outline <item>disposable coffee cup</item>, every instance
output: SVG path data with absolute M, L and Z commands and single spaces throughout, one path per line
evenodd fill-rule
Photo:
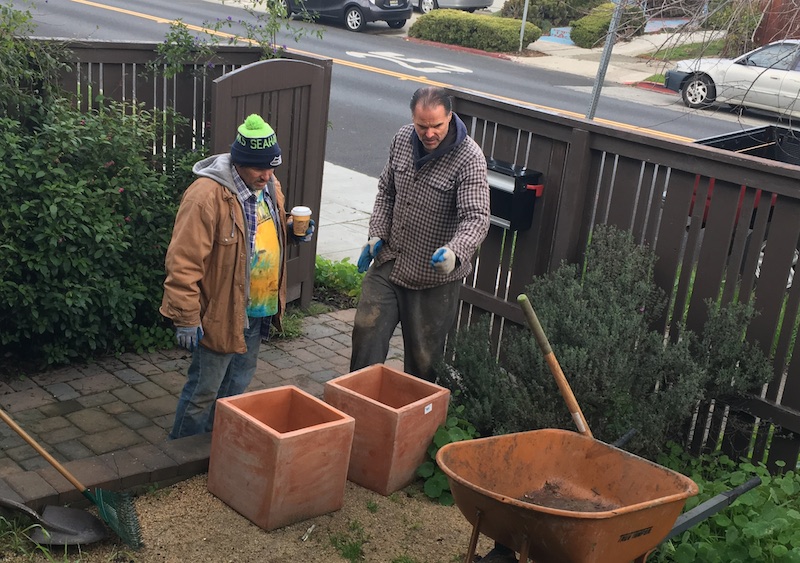
M 295 236 L 305 236 L 308 229 L 311 217 L 311 208 L 304 206 L 296 206 L 290 211 L 293 218 L 293 232 Z

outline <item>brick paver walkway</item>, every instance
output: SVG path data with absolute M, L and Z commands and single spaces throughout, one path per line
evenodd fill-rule
M 113 490 L 145 488 L 155 483 L 164 486 L 206 471 L 210 446 L 210 434 L 171 441 L 166 441 L 191 355 L 180 348 L 156 353 L 132 354 L 103 358 L 89 365 L 77 365 L 48 371 L 0 385 L 0 405 L 24 429 L 88 488 L 98 487 Z M 318 397 L 322 397 L 324 382 L 349 372 L 350 345 L 354 308 L 303 318 L 303 336 L 290 340 L 276 340 L 262 345 L 257 370 L 249 391 L 285 385 L 294 385 Z M 84 499 L 70 483 L 8 426 L 0 422 L 0 496 L 24 503 L 36 509 L 48 504 L 80 504 Z M 402 369 L 402 341 L 398 331 L 393 339 L 387 364 Z

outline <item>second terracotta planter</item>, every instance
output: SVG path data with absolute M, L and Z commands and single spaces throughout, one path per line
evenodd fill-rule
M 355 430 L 348 474 L 348 480 L 384 495 L 388 495 L 408 485 L 415 477 L 416 468 L 426 459 L 426 452 L 438 427 L 446 421 L 450 392 L 445 388 L 381 364 L 377 364 L 326 382 L 323 399 L 329 404 L 355 418 Z
M 340 509 L 343 504 L 349 459 L 355 423 L 353 418 L 296 387 L 284 386 L 217 400 L 208 471 L 208 490 L 262 529 L 271 530 Z

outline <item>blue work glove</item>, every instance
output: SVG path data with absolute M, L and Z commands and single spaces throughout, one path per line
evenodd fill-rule
M 315 223 L 313 219 L 310 220 L 308 228 L 303 236 L 298 236 L 294 234 L 293 227 L 293 221 L 290 219 L 287 224 L 287 230 L 291 238 L 296 242 L 310 242 L 315 231 Z
M 431 266 L 440 274 L 446 275 L 452 272 L 456 265 L 456 257 L 452 250 L 446 247 L 441 247 L 434 252 L 431 259 Z
M 191 327 L 176 327 L 176 337 L 178 345 L 190 351 L 191 352 L 199 343 L 204 334 L 202 326 L 193 326 Z
M 383 240 L 377 237 L 371 237 L 363 248 L 357 263 L 359 273 L 363 273 L 367 271 L 372 261 L 377 255 L 383 244 Z

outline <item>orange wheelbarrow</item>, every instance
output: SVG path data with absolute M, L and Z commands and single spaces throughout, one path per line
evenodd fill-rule
M 736 497 L 760 483 L 758 478 L 702 504 L 676 524 L 687 498 L 698 494 L 698 486 L 688 477 L 593 438 L 529 303 L 520 295 L 520 301 L 581 434 L 559 429 L 544 429 L 452 443 L 441 448 L 436 457 L 437 463 L 447 476 L 456 505 L 473 527 L 465 563 L 471 563 L 480 533 L 520 553 L 520 563 L 532 560 L 537 563 L 642 563 L 657 545 L 731 503 Z

